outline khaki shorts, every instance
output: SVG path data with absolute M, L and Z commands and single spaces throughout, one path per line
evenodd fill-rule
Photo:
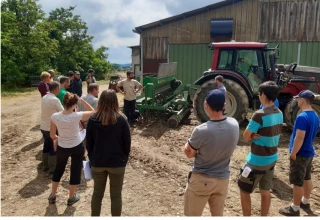
M 249 166 L 252 170 L 248 177 L 244 177 L 240 174 L 242 173 L 242 169 L 241 168 L 240 173 L 238 180 L 238 185 L 241 191 L 245 193 L 252 193 L 259 183 L 259 189 L 263 190 L 270 191 L 271 188 L 274 175 L 274 170 L 273 168 L 265 171 L 258 171 L 254 170 L 254 166 L 247 164 L 243 167 Z M 262 174 L 260 174 L 264 172 L 266 173 Z
M 223 216 L 224 205 L 228 190 L 229 179 L 223 179 L 208 177 L 202 174 L 196 173 L 192 173 L 188 181 L 187 187 L 186 191 L 184 195 L 184 214 L 187 216 L 201 216 L 204 208 L 207 202 L 209 203 L 210 211 L 212 216 Z

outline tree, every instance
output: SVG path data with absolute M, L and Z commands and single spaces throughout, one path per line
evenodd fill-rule
M 1 26 L 2 24 L 1 32 L 2 38 L 1 42 L 2 52 L 1 60 L 2 84 L 9 86 L 16 86 L 25 82 L 28 75 L 39 74 L 50 67 L 50 60 L 55 57 L 58 44 L 55 40 L 48 38 L 48 34 L 50 33 L 51 26 L 44 17 L 44 13 L 39 5 L 36 4 L 36 1 L 30 0 L 8 0 L 1 2 Z
M 91 42 L 93 38 L 92 36 L 89 36 L 87 32 L 88 28 L 85 22 L 77 15 L 73 15 L 73 11 L 76 7 L 74 6 L 67 9 L 61 8 L 54 10 L 49 14 L 49 21 L 55 23 L 56 29 L 52 30 L 50 34 L 50 38 L 55 39 L 59 42 L 59 48 L 58 53 L 59 55 L 54 62 L 56 63 L 57 68 L 60 72 L 65 73 L 70 70 L 86 71 L 91 68 L 95 69 L 95 75 L 97 79 L 102 79 L 110 68 L 110 66 L 107 60 L 107 56 L 106 52 L 108 48 L 103 46 L 99 48 L 95 51 L 93 47 Z
M 102 46 L 95 50 L 92 45 L 93 36 L 89 36 L 87 32 L 88 28 L 85 22 L 77 15 L 73 15 L 74 6 L 66 9 L 60 8 L 51 11 L 48 18 L 45 17 L 45 13 L 41 10 L 41 5 L 38 5 L 36 0 L 3 0 L 1 3 L 1 23 L 2 27 L 1 31 L 2 37 L 1 43 L 2 49 L 1 64 L 2 78 L 2 85 L 9 86 L 21 86 L 27 80 L 28 76 L 35 75 L 40 75 L 41 72 L 50 69 L 54 69 L 59 73 L 65 74 L 70 70 L 77 70 L 81 72 L 85 72 L 90 68 L 95 69 L 97 79 L 102 79 L 110 69 L 107 52 L 108 48 Z

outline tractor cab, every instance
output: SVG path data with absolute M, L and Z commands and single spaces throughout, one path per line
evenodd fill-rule
M 267 48 L 267 44 L 261 43 L 243 43 L 231 42 L 229 43 L 212 43 L 210 46 L 214 51 L 212 66 L 211 70 L 214 70 L 215 72 L 228 71 L 233 72 L 233 74 L 238 74 L 246 83 L 250 89 L 253 96 L 258 96 L 258 88 L 261 83 L 265 81 L 270 79 L 271 72 L 271 68 L 270 61 L 268 56 L 273 49 Z

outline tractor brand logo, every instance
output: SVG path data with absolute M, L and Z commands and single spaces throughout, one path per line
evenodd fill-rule
M 164 82 L 166 82 L 166 80 L 158 80 L 158 84 L 160 84 Z

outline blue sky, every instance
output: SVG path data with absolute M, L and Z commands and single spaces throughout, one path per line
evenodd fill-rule
M 70 6 L 76 6 L 74 13 L 81 16 L 81 19 L 87 23 L 89 35 L 95 36 L 93 42 L 95 49 L 102 45 L 109 48 L 108 52 L 109 58 L 108 58 L 111 63 L 118 63 L 122 64 L 127 63 L 131 63 L 131 49 L 126 47 L 140 44 L 139 43 L 139 35 L 132 32 L 135 27 L 150 23 L 162 19 L 196 9 L 221 1 L 222 0 L 164 0 L 160 1 L 156 0 L 56 0 L 52 1 L 46 0 L 39 0 L 38 2 L 47 15 L 54 9 L 62 7 L 66 8 Z

